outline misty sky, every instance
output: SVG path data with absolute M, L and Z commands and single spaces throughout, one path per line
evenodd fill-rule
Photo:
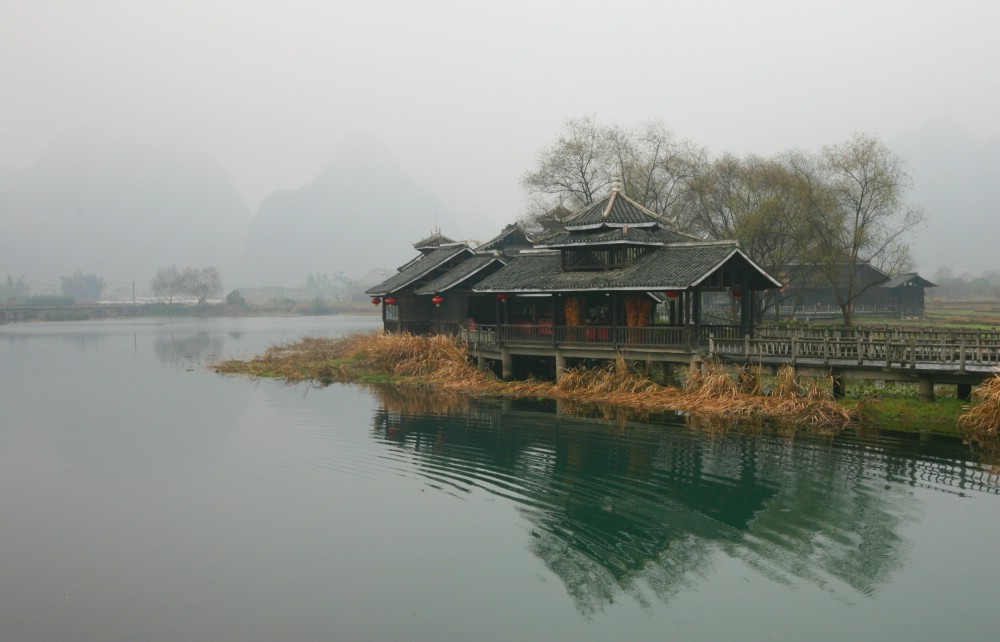
M 484 239 L 521 213 L 525 204 L 519 178 L 567 119 L 594 114 L 600 122 L 631 126 L 659 118 L 677 134 L 718 152 L 771 154 L 794 146 L 812 151 L 863 130 L 887 137 L 947 116 L 983 139 L 998 136 L 1000 3 L 995 1 L 855 0 L 604 2 L 337 1 L 86 1 L 0 0 L 0 163 L 19 168 L 37 159 L 60 132 L 84 129 L 119 136 L 139 132 L 197 144 L 231 173 L 252 212 L 273 189 L 299 187 L 320 172 L 340 139 L 364 132 L 382 139 L 402 165 L 467 226 L 459 234 Z M 434 213 L 417 212 L 431 229 Z

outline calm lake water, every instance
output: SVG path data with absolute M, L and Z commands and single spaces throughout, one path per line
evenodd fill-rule
M 773 432 L 710 434 L 675 421 L 644 422 L 571 417 L 548 404 L 473 402 L 408 389 L 296 385 L 218 376 L 205 367 L 216 359 L 251 355 L 301 336 L 333 336 L 378 326 L 374 316 L 297 319 L 152 320 L 0 325 L 0 639 L 7 640 L 946 640 L 995 640 L 1000 624 L 997 602 L 1000 481 L 992 472 L 999 458 L 973 452 L 956 440 L 862 434 L 794 437 Z

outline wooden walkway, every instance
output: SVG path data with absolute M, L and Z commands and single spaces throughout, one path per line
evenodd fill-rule
M 835 389 L 846 379 L 888 380 L 919 383 L 922 398 L 933 398 L 933 384 L 956 384 L 961 396 L 966 396 L 972 386 L 1000 371 L 1000 331 L 904 329 L 886 327 L 841 329 L 817 328 L 761 327 L 756 336 L 739 336 L 739 328 L 734 326 L 701 326 L 701 342 L 693 341 L 692 329 L 685 327 L 655 326 L 640 328 L 533 325 L 524 324 L 489 326 L 466 324 L 457 331 L 477 357 L 503 360 L 503 374 L 509 374 L 511 356 L 554 357 L 557 371 L 565 366 L 567 358 L 601 359 L 621 354 L 630 359 L 688 365 L 717 360 L 735 367 L 750 364 L 775 372 L 782 367 L 791 366 L 805 374 L 834 377 Z

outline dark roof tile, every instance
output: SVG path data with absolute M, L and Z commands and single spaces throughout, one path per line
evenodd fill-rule
M 440 276 L 414 290 L 414 294 L 421 295 L 429 295 L 447 291 L 449 289 L 465 282 L 479 274 L 490 265 L 495 263 L 504 264 L 502 260 L 493 255 L 477 255 L 464 260 Z
M 472 255 L 472 251 L 465 245 L 435 249 L 404 266 L 399 272 L 383 282 L 366 290 L 368 295 L 380 296 L 394 292 L 413 283 L 426 276 L 452 259 L 464 253 Z
M 629 198 L 619 191 L 614 189 L 610 195 L 584 208 L 570 218 L 562 221 L 567 230 L 579 230 L 599 227 L 644 226 L 652 227 L 661 225 L 660 218 L 654 213 Z
M 589 271 L 561 271 L 561 253 L 554 251 L 521 254 L 508 265 L 475 286 L 473 291 L 492 292 L 552 292 L 598 290 L 655 290 L 684 289 L 697 285 L 726 262 L 733 259 L 745 262 L 753 275 L 755 289 L 781 287 L 769 275 L 751 262 L 735 243 L 702 243 L 660 247 L 650 250 L 627 267 L 619 270 Z

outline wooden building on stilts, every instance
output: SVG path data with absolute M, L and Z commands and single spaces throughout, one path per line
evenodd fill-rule
M 556 377 L 572 359 L 611 359 L 622 353 L 629 358 L 688 364 L 710 337 L 733 338 L 753 335 L 753 301 L 758 292 L 783 286 L 730 241 L 701 241 L 666 225 L 659 217 L 615 188 L 608 196 L 561 220 L 563 230 L 534 243 L 519 226 L 508 226 L 497 238 L 475 248 L 446 239 L 427 239 L 415 245 L 420 255 L 405 265 L 390 279 L 368 290 L 375 303 L 382 303 L 384 326 L 387 331 L 460 333 L 480 360 L 496 359 L 504 376 L 515 375 L 517 357 L 551 361 Z M 703 298 L 721 293 L 730 298 L 733 314 L 729 323 L 705 314 Z

